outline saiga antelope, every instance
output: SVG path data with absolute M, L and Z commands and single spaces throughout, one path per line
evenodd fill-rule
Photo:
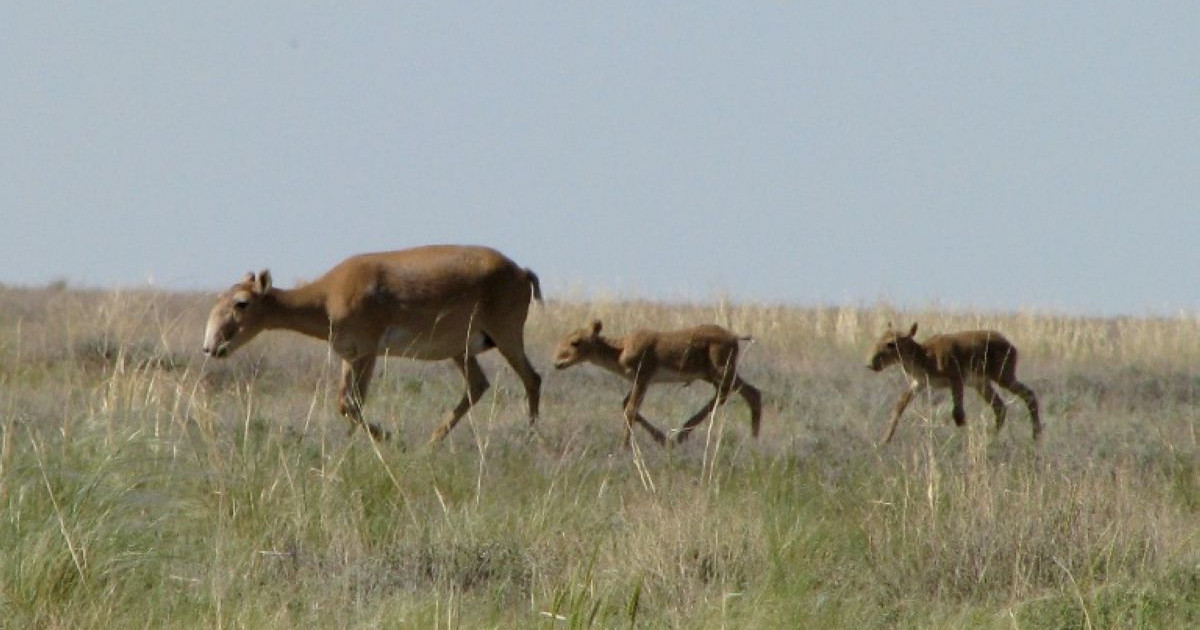
M 687 421 L 680 430 L 676 438 L 681 444 L 693 429 L 725 401 L 729 394 L 737 392 L 744 398 L 751 410 L 751 429 L 754 437 L 758 437 L 761 415 L 761 392 L 737 376 L 738 342 L 750 337 L 740 337 L 717 325 L 703 325 L 681 330 L 663 332 L 640 330 L 618 339 L 611 339 L 601 336 L 602 322 L 595 319 L 589 327 L 571 332 L 562 339 L 556 350 L 555 368 L 564 369 L 582 362 L 590 362 L 632 382 L 632 389 L 622 402 L 625 422 L 624 443 L 629 446 L 632 425 L 637 422 L 660 444 L 666 444 L 666 436 L 638 412 L 650 383 L 690 383 L 699 379 L 711 383 L 717 389 L 713 399 Z
M 522 268 L 497 251 L 485 247 L 438 245 L 391 252 L 364 254 L 348 258 L 316 280 L 289 291 L 273 287 L 269 270 L 247 276 L 218 297 L 207 322 L 203 351 L 210 357 L 227 357 L 263 330 L 284 329 L 327 341 L 342 360 L 339 412 L 352 423 L 351 429 L 364 426 L 375 440 L 389 435 L 377 425 L 365 423 L 361 412 L 378 356 L 395 356 L 424 360 L 452 360 L 466 380 L 466 392 L 433 433 L 432 442 L 443 438 L 490 386 L 475 356 L 495 346 L 517 373 L 526 391 L 531 426 L 538 416 L 541 378 L 528 360 L 524 347 L 524 326 L 531 298 L 541 300 L 538 278 L 531 270 Z
M 913 339 L 918 328 L 915 322 L 907 335 L 891 329 L 891 324 L 876 344 L 867 368 L 879 372 L 899 362 L 910 385 L 894 406 L 884 443 L 891 442 L 900 417 L 915 395 L 927 387 L 950 388 L 953 402 L 953 419 L 957 426 L 965 425 L 965 412 L 963 406 L 964 384 L 970 384 L 993 409 L 997 432 L 1003 427 L 1006 417 L 1006 404 L 993 386 L 993 382 L 1014 393 L 1025 402 L 1031 417 L 1033 437 L 1037 441 L 1042 429 L 1037 398 L 1033 391 L 1016 378 L 1017 348 L 998 332 L 987 330 L 966 331 L 932 336 L 921 343 Z

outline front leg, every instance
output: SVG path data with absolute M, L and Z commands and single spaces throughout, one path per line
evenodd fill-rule
M 665 436 L 656 428 L 642 418 L 639 411 L 649 385 L 649 380 L 648 376 L 640 374 L 633 381 L 633 385 L 631 390 L 624 400 L 623 415 L 625 421 L 623 442 L 625 447 L 629 449 L 631 441 L 632 427 L 635 422 L 639 423 L 651 433 L 660 444 L 665 443 Z
M 351 433 L 360 426 L 366 428 L 372 438 L 378 441 L 385 440 L 391 436 L 387 432 L 376 424 L 364 422 L 362 410 L 369 388 L 376 359 L 374 354 L 350 360 L 343 360 L 341 384 L 339 390 L 339 411 L 351 424 Z
M 885 444 L 890 443 L 897 428 L 898 422 L 905 410 L 917 393 L 920 388 L 918 384 L 913 384 L 910 388 L 904 391 L 897 401 L 894 407 L 887 432 L 884 439 Z
M 960 427 L 964 425 L 966 417 L 964 407 L 964 386 L 962 378 L 953 378 L 950 382 L 953 406 L 952 414 L 955 424 Z

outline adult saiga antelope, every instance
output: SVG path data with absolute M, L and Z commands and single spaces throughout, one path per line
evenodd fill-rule
M 1017 395 L 1025 402 L 1031 417 L 1033 437 L 1037 441 L 1042 429 L 1037 398 L 1033 391 L 1016 378 L 1017 348 L 998 332 L 987 330 L 966 331 L 932 336 L 921 343 L 914 339 L 918 327 L 915 322 L 906 335 L 891 329 L 891 324 L 876 344 L 867 367 L 878 372 L 898 362 L 909 381 L 909 388 L 901 395 L 894 408 L 884 443 L 891 442 L 900 417 L 915 395 L 927 387 L 950 388 L 953 402 L 953 418 L 957 426 L 965 425 L 963 402 L 964 384 L 969 384 L 990 404 L 994 412 L 997 432 L 1003 427 L 1006 417 L 1006 404 L 992 385 L 993 382 Z
M 203 350 L 210 357 L 226 357 L 264 330 L 285 329 L 327 341 L 343 362 L 338 411 L 352 423 L 351 431 L 362 425 L 377 440 L 388 436 L 377 424 L 364 423 L 362 409 L 378 356 L 396 356 L 424 360 L 450 359 L 464 375 L 467 391 L 432 434 L 432 442 L 443 438 L 490 386 L 475 356 L 495 346 L 522 380 L 528 401 L 531 426 L 538 416 L 541 378 L 529 362 L 524 347 L 524 326 L 531 298 L 542 300 L 537 276 L 491 248 L 467 246 L 438 245 L 391 252 L 358 255 L 345 260 L 314 281 L 289 291 L 273 287 L 269 270 L 250 274 L 219 297 L 208 318 Z
M 738 342 L 751 337 L 738 336 L 719 326 L 705 325 L 667 332 L 640 330 L 618 339 L 611 339 L 601 336 L 602 322 L 594 319 L 590 326 L 571 332 L 562 339 L 556 350 L 555 367 L 564 369 L 582 362 L 590 362 L 632 382 L 632 389 L 623 402 L 625 423 L 624 444 L 629 446 L 632 425 L 637 422 L 660 444 L 666 444 L 666 436 L 638 412 L 650 383 L 669 382 L 688 384 L 698 379 L 713 384 L 716 389 L 713 399 L 687 421 L 680 430 L 676 438 L 681 444 L 694 428 L 724 402 L 730 393 L 737 392 L 744 398 L 751 410 L 751 429 L 754 437 L 758 437 L 761 415 L 761 392 L 737 376 Z

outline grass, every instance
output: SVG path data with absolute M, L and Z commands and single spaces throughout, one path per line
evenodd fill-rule
M 208 297 L 147 291 L 97 292 L 59 288 L 0 291 L 0 627 L 438 628 L 823 627 L 890 628 L 1188 628 L 1200 624 L 1200 461 L 1197 444 L 1200 320 L 1196 317 L 1098 319 L 1041 313 L 899 312 L 893 308 L 803 308 L 725 303 L 675 305 L 635 302 L 552 303 L 531 313 L 528 348 L 544 377 L 543 418 L 531 433 L 519 380 L 494 356 L 483 361 L 494 388 L 438 449 L 423 444 L 442 412 L 456 401 L 462 385 L 449 365 L 384 361 L 365 411 L 402 439 L 376 447 L 336 415 L 337 366 L 324 346 L 287 333 L 267 333 L 229 361 L 205 361 L 198 351 Z M 596 316 L 612 331 L 716 322 L 757 337 L 743 352 L 743 376 L 764 390 L 766 406 L 762 438 L 750 440 L 746 407 L 735 397 L 683 447 L 664 452 L 638 431 L 635 452 L 620 450 L 622 383 L 589 367 L 554 373 L 548 360 L 556 337 Z M 916 319 L 925 333 L 983 325 L 1003 330 L 1022 350 L 1021 376 L 1043 399 L 1046 439 L 1035 448 L 1023 406 L 1015 405 L 1003 433 L 992 435 L 987 405 L 968 394 L 969 427 L 956 430 L 943 396 L 914 401 L 892 445 L 875 446 L 902 379 L 863 370 L 864 353 L 886 324 Z M 653 388 L 644 412 L 661 427 L 676 427 L 711 395 L 707 386 Z

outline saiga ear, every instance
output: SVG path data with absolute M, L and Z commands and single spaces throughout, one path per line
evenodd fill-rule
M 916 322 L 914 322 L 909 332 L 908 336 L 911 337 L 915 336 L 918 326 Z
M 602 322 L 598 319 L 594 319 L 591 323 L 592 336 L 595 337 L 599 335 L 602 329 Z
M 263 269 L 254 279 L 254 291 L 260 295 L 268 292 L 273 284 L 269 270 Z

